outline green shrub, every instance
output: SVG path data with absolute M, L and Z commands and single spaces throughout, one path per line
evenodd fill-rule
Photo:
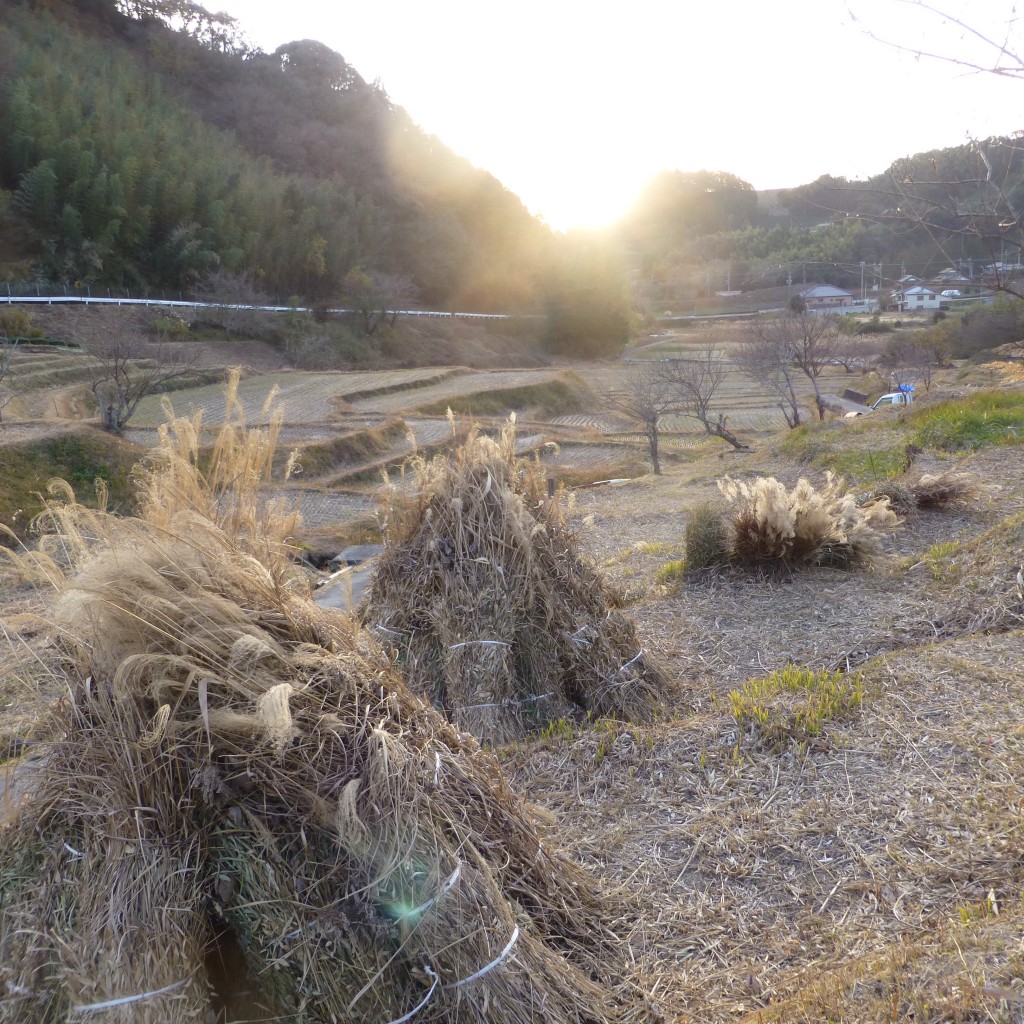
M 1024 301 L 1005 295 L 996 298 L 991 304 L 985 305 L 979 303 L 969 307 L 960 318 L 951 318 L 952 328 L 950 334 L 953 356 L 957 358 L 968 358 L 984 350 L 998 347 L 1009 342 L 1019 341 L 1024 335 Z
M 685 562 L 687 571 L 700 569 L 722 564 L 727 560 L 727 550 L 726 527 L 722 508 L 709 502 L 700 504 L 690 510 L 684 530 Z
M 179 316 L 169 315 L 154 318 L 150 326 L 152 331 L 160 336 L 168 338 L 181 338 L 189 335 L 190 329 L 188 322 Z
M 8 307 L 0 310 L 0 335 L 5 335 L 11 338 L 40 338 L 44 336 L 44 332 L 34 325 L 31 315 L 28 311 L 13 307 Z
M 859 324 L 856 333 L 859 335 L 882 335 L 891 333 L 891 327 L 887 324 L 881 322 L 878 314 L 875 314 L 870 321 Z
M 845 490 L 843 480 L 828 473 L 823 487 L 817 489 L 802 477 L 791 491 L 775 478 L 763 477 L 748 483 L 727 478 L 718 483 L 731 508 L 727 517 L 726 544 L 730 560 L 747 565 L 791 565 L 812 563 L 843 565 L 869 560 L 881 553 L 883 533 L 897 526 L 899 521 L 885 500 L 869 500 L 861 504 L 853 493 Z
M 847 720 L 863 703 L 863 680 L 860 674 L 853 676 L 840 672 L 817 671 L 790 665 L 765 677 L 748 680 L 740 690 L 729 693 L 730 709 L 741 728 L 753 727 L 770 746 L 776 747 L 792 741 L 805 742 L 821 734 L 827 722 Z

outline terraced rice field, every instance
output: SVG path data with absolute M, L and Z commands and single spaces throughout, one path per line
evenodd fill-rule
M 622 428 L 624 421 L 621 422 L 611 415 L 591 414 L 576 414 L 555 417 L 548 421 L 553 425 L 583 431 L 595 431 L 601 433 L 613 433 Z
M 365 412 L 395 413 L 420 408 L 444 401 L 478 393 L 533 386 L 556 380 L 562 375 L 562 371 L 555 369 L 525 369 L 521 370 L 499 370 L 467 373 L 426 386 L 364 398 L 353 399 L 350 403 L 353 409 Z
M 285 500 L 289 506 L 298 508 L 301 513 L 304 525 L 308 527 L 321 527 L 363 518 L 373 512 L 376 506 L 376 498 L 371 492 L 359 493 L 335 490 L 330 491 L 295 488 L 276 488 L 268 497 Z
M 286 422 L 292 424 L 321 423 L 335 417 L 341 403 L 349 404 L 379 392 L 412 388 L 457 378 L 461 371 L 456 368 L 418 368 L 401 370 L 334 372 L 286 371 L 259 375 L 241 381 L 238 396 L 248 425 L 263 425 L 269 422 L 271 411 L 266 405 L 276 388 L 272 405 L 283 407 Z M 199 408 L 204 409 L 204 423 L 211 425 L 223 424 L 226 413 L 225 398 L 222 385 L 210 385 L 169 395 L 174 411 L 181 416 Z M 165 421 L 160 396 L 153 395 L 142 401 L 132 421 L 134 427 L 154 427 Z
M 54 351 L 47 352 L 16 351 L 11 361 L 11 373 L 8 383 L 17 394 L 46 387 L 88 382 L 89 377 L 89 369 L 86 356 L 81 353 Z

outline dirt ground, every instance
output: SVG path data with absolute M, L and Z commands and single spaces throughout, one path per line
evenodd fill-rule
M 661 569 L 683 555 L 683 531 L 691 508 L 714 497 L 722 475 L 773 474 L 789 484 L 811 470 L 779 454 L 774 436 L 763 432 L 750 453 L 695 452 L 670 462 L 664 477 L 640 476 L 623 484 L 579 489 L 568 497 L 581 548 L 620 590 L 646 650 L 660 657 L 680 682 L 681 697 L 660 723 L 645 728 L 607 721 L 566 728 L 498 752 L 516 788 L 546 812 L 554 841 L 626 900 L 634 980 L 665 1021 L 1023 1021 L 1024 1009 L 1024 602 L 1015 577 L 1024 560 L 1019 522 L 1024 509 L 1024 462 L 1019 447 L 986 448 L 957 464 L 979 487 L 968 504 L 911 515 L 887 542 L 886 556 L 868 569 L 813 568 L 777 576 L 730 569 L 662 583 Z M 30 757 L 38 748 L 38 702 L 61 698 L 61 675 L 45 648 L 48 593 L 8 580 L 0 596 L 0 756 Z M 738 723 L 729 693 L 786 665 L 862 673 L 863 703 L 815 737 L 768 743 L 762 730 Z M 925 452 L 918 469 L 940 471 L 954 463 Z

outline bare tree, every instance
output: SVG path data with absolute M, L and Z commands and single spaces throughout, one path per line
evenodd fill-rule
M 359 267 L 347 273 L 343 283 L 345 300 L 360 316 L 364 332 L 368 336 L 372 336 L 383 323 L 393 327 L 401 310 L 407 308 L 417 300 L 418 292 L 411 279 L 403 275 L 372 271 L 368 273 Z
M 610 397 L 609 404 L 613 409 L 640 423 L 648 444 L 653 473 L 657 476 L 661 474 L 659 447 L 662 419 L 673 412 L 678 403 L 677 389 L 661 371 L 661 364 L 651 363 L 637 368 L 627 377 L 621 390 Z
M 894 387 L 920 383 L 926 392 L 930 390 L 935 370 L 948 365 L 949 355 L 948 343 L 942 331 L 916 331 L 905 337 L 895 337 L 879 358 L 879 365 L 888 372 L 890 381 Z
M 749 375 L 769 388 L 776 396 L 790 426 L 796 426 L 800 423 L 799 405 L 795 391 L 794 367 L 812 383 L 819 420 L 824 420 L 827 409 L 827 402 L 821 390 L 820 378 L 825 369 L 835 362 L 841 338 L 837 325 L 837 318 L 808 312 L 798 313 L 791 312 L 770 321 L 754 321 L 750 326 L 741 353 L 741 364 Z
M 836 317 L 806 313 L 782 318 L 784 328 L 790 340 L 793 362 L 812 383 L 819 419 L 824 420 L 827 407 L 825 399 L 821 391 L 820 378 L 825 369 L 834 362 L 840 337 Z
M 728 417 L 723 413 L 713 411 L 711 407 L 726 378 L 727 366 L 714 346 L 710 342 L 697 357 L 666 360 L 658 364 L 660 376 L 669 383 L 675 396 L 674 412 L 698 420 L 709 435 L 723 439 L 738 450 L 747 450 L 748 446 L 727 428 Z
M 754 319 L 746 324 L 745 337 L 738 350 L 737 361 L 743 372 L 767 390 L 784 416 L 788 426 L 794 428 L 802 423 L 802 411 L 796 388 L 798 372 L 793 363 L 790 341 L 780 319 L 768 320 Z
M 3 411 L 13 398 L 13 393 L 10 388 L 9 383 L 12 376 L 12 362 L 18 343 L 18 339 L 9 338 L 6 334 L 0 333 L 0 423 L 3 418 Z
M 146 345 L 138 337 L 128 336 L 87 342 L 90 386 L 98 402 L 102 426 L 107 431 L 120 435 L 145 396 L 165 389 L 169 383 L 185 376 L 194 370 L 195 360 L 183 360 L 163 345 Z
M 835 360 L 843 366 L 845 372 L 849 374 L 856 372 L 865 373 L 869 365 L 878 358 L 881 347 L 877 340 L 877 335 L 874 340 L 868 336 L 853 334 L 841 334 L 837 342 L 835 353 Z
M 696 419 L 708 435 L 724 440 L 738 450 L 748 450 L 748 446 L 728 429 L 726 414 L 712 410 L 712 405 L 726 378 L 727 367 L 713 344 L 709 344 L 697 357 L 666 359 L 645 364 L 630 375 L 621 391 L 609 401 L 612 408 L 641 423 L 648 442 L 653 473 L 661 474 L 659 447 L 663 422 L 666 416 L 679 415 Z
M 961 158 L 941 170 L 931 153 L 896 161 L 888 171 L 882 188 L 870 191 L 883 200 L 884 214 L 861 214 L 875 220 L 914 225 L 946 258 L 950 266 L 966 269 L 972 277 L 975 262 L 985 265 L 984 282 L 997 290 L 1023 299 L 1024 204 L 1019 183 L 1024 162 L 1024 134 L 1018 131 L 1008 137 L 971 140 Z M 867 35 L 882 44 L 926 60 L 954 65 L 968 74 L 989 74 L 1015 81 L 1024 81 L 1024 55 L 1019 42 L 1019 21 L 1015 7 L 1007 2 L 1002 21 L 992 5 L 976 5 L 979 20 L 972 24 L 948 8 L 923 0 L 899 0 L 905 6 L 918 10 L 924 23 L 946 34 L 928 48 L 890 37 L 886 27 L 877 31 L 864 27 Z
M 272 304 L 268 296 L 260 290 L 254 277 L 249 273 L 235 274 L 218 269 L 207 275 L 200 290 L 207 302 L 212 303 L 202 313 L 212 323 L 220 327 L 230 335 L 235 334 L 245 337 L 260 338 L 268 334 L 272 326 L 270 315 L 261 308 Z

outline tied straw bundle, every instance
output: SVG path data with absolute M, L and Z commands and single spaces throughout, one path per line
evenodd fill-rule
M 0 827 L 0 1021 L 207 1021 L 218 1011 L 239 1020 L 216 983 L 215 954 L 229 944 L 242 951 L 259 1019 L 386 1022 L 604 1022 L 642 1020 L 647 1014 L 607 982 L 623 968 L 610 910 L 589 876 L 543 842 L 525 804 L 510 791 L 496 762 L 409 691 L 378 644 L 348 616 L 317 608 L 290 565 L 287 543 L 295 517 L 259 499 L 273 456 L 277 425 L 262 433 L 226 426 L 203 475 L 198 419 L 172 421 L 140 482 L 140 513 L 132 519 L 52 501 L 47 513 L 53 531 L 36 552 L 17 559 L 13 570 L 43 577 L 59 591 L 52 618 L 70 696 L 56 707 L 53 740 L 14 818 Z
M 362 617 L 383 641 L 398 649 L 410 686 L 440 709 L 459 727 L 490 743 L 502 743 L 559 718 L 586 715 L 649 722 L 672 703 L 675 687 L 653 658 L 641 649 L 633 623 L 615 607 L 617 597 L 579 553 L 558 499 L 545 496 L 540 468 L 516 461 L 514 419 L 496 441 L 475 432 L 452 454 L 415 462 L 416 490 L 411 499 L 392 489 L 385 511 L 385 542 Z

